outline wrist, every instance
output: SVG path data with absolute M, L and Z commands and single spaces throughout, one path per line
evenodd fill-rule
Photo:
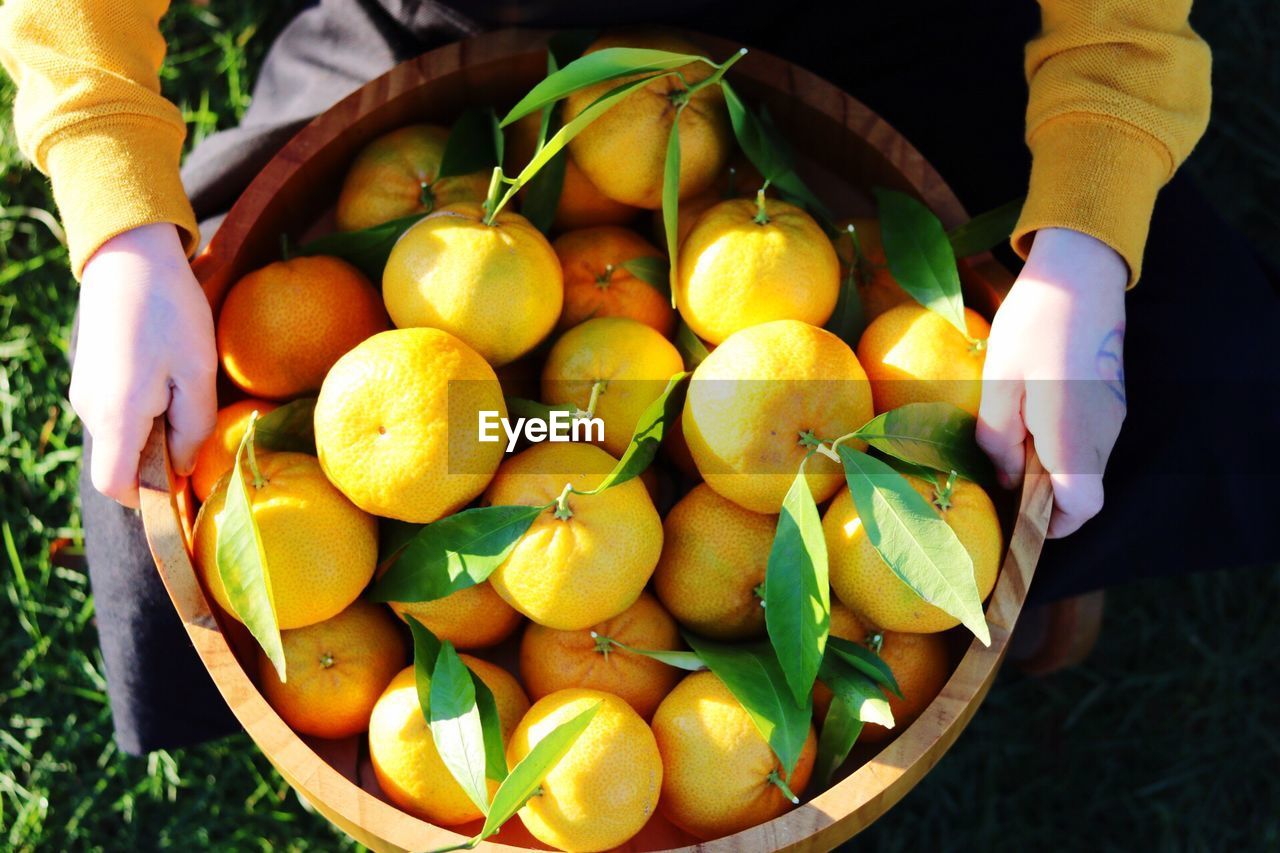
M 83 280 L 86 284 L 95 278 L 94 269 L 109 269 L 117 273 L 123 268 L 133 269 L 167 267 L 177 270 L 190 270 L 178 228 L 173 223 L 159 222 L 135 227 L 114 236 L 101 245 L 85 263 Z
M 1046 228 L 1036 232 L 1026 264 L 1019 279 L 1027 278 L 1040 281 L 1084 295 L 1097 295 L 1101 292 L 1113 296 L 1121 296 L 1126 288 L 1129 276 L 1127 264 L 1119 253 L 1109 245 L 1085 233 L 1066 228 Z

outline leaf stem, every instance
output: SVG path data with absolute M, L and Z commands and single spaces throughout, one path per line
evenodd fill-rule
M 506 193 L 502 198 L 498 200 L 498 192 L 504 180 L 501 166 L 494 166 L 484 206 L 485 213 L 484 224 L 492 226 L 497 215 L 510 197 L 512 192 Z
M 592 387 L 587 408 L 585 414 L 585 418 L 594 418 L 600 395 L 606 390 L 607 384 L 607 380 L 596 380 Z
M 690 95 L 709 85 L 718 85 L 726 72 L 748 52 L 744 46 L 723 62 L 715 65 L 715 71 L 711 74 L 688 89 Z
M 799 799 L 792 791 L 787 783 L 776 769 L 771 771 L 767 779 L 768 782 L 777 786 L 791 803 L 795 804 L 799 804 Z
M 574 491 L 571 483 L 566 483 L 562 491 L 554 503 L 554 516 L 560 520 L 568 520 L 572 518 L 573 513 L 568 503 L 568 497 Z
M 595 643 L 595 651 L 607 657 L 616 641 L 609 637 L 600 635 L 593 630 L 589 632 Z
M 766 225 L 771 221 L 767 211 L 766 204 L 765 187 L 762 186 L 756 193 L 757 212 L 753 220 L 757 225 Z

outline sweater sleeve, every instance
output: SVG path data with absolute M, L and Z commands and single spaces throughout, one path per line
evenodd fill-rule
M 79 278 L 88 259 L 106 240 L 145 223 L 170 222 L 178 227 L 189 252 L 199 243 L 194 215 L 181 183 L 179 169 L 185 127 L 179 110 L 161 96 L 158 74 L 166 49 L 158 25 L 169 4 L 165 0 L 9 0 L 0 9 L 0 61 L 15 80 L 14 125 L 20 149 L 49 179 L 68 238 L 72 272 Z
M 1012 238 L 1013 248 L 1025 259 L 1038 228 L 1065 227 L 1089 234 L 1113 247 L 1128 263 L 1130 287 L 1138 280 L 1156 194 L 1190 153 L 1208 123 L 1210 101 L 1210 50 L 1188 24 L 1191 0 L 1042 0 L 1042 30 L 1027 46 L 1025 64 L 1029 88 L 1026 139 L 1034 158 L 1027 200 Z

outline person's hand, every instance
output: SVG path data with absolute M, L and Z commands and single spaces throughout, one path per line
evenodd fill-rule
M 69 399 L 93 440 L 91 479 L 95 489 L 129 507 L 138 506 L 138 472 L 141 452 L 156 417 L 168 412 L 170 454 L 178 474 L 190 474 L 198 448 L 215 424 L 217 352 L 210 306 L 191 271 L 174 225 L 157 223 L 129 230 L 104 244 L 85 265 L 80 292 L 79 329 Z
M 1051 479 L 1055 505 L 1047 534 L 1052 538 L 1068 536 L 1101 510 L 1103 503 L 1102 474 L 1127 412 L 1123 374 L 1124 292 L 1127 281 L 1127 265 L 1113 249 L 1091 237 L 1066 228 L 1037 231 L 1026 265 L 996 315 L 988 343 L 977 431 L 978 444 L 991 456 L 1003 485 L 1009 487 L 1022 480 L 1026 434 L 1034 437 L 1036 449 Z

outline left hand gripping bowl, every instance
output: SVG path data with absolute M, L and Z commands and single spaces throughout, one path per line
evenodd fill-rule
M 217 307 L 230 284 L 246 273 L 277 258 L 282 233 L 295 240 L 333 203 L 343 173 L 357 151 L 374 137 L 414 121 L 449 121 L 470 104 L 512 104 L 545 74 L 547 32 L 501 30 L 437 49 L 400 65 L 351 94 L 306 126 L 272 159 L 241 196 L 194 267 L 212 303 Z M 143 453 L 140 476 L 142 519 L 156 566 L 197 652 L 239 722 L 285 779 L 326 818 L 362 844 L 376 850 L 426 850 L 462 844 L 469 837 L 410 816 L 381 798 L 355 737 L 341 743 L 312 740 L 292 731 L 269 705 L 255 684 L 253 646 L 242 627 L 216 614 L 199 583 L 190 555 L 191 500 L 169 464 L 163 417 L 157 421 Z M 940 694 L 917 720 L 881 749 L 858 745 L 839 781 L 781 817 L 738 833 L 695 845 L 705 851 L 828 850 L 870 825 L 918 783 L 956 740 L 983 701 L 1002 660 L 1043 544 L 1052 501 L 1049 480 L 1030 449 L 1025 483 L 1009 509 L 1008 550 L 986 612 L 992 640 L 989 648 L 972 639 Z M 764 104 L 795 144 L 812 186 L 820 186 L 825 200 L 851 210 L 871 211 L 869 188 L 882 185 L 916 195 L 951 229 L 969 219 L 960 202 L 932 166 L 892 127 L 848 94 L 803 69 L 754 49 L 733 68 L 733 82 L 748 98 Z M 1013 278 L 989 254 L 961 261 L 967 304 L 990 317 Z M 728 56 L 738 45 L 695 34 L 713 57 Z M 516 851 L 514 833 L 505 832 L 479 845 L 479 849 Z M 694 850 L 693 841 L 674 836 L 667 849 Z M 652 849 L 631 841 L 624 850 Z

